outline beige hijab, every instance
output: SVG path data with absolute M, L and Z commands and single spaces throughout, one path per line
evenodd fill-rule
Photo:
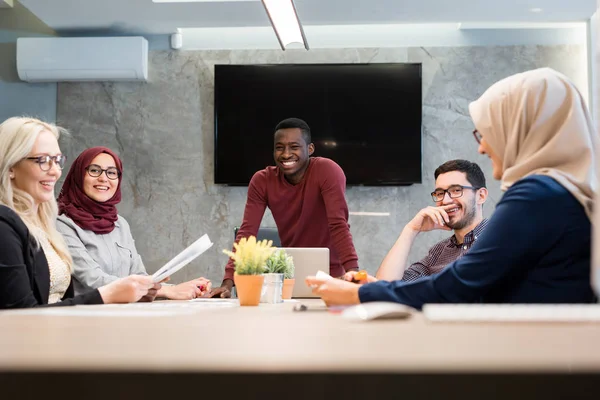
M 588 217 L 591 217 L 597 183 L 595 175 L 598 139 L 589 113 L 580 93 L 571 81 L 563 75 L 549 68 L 542 68 L 510 76 L 492 85 L 480 98 L 469 105 L 469 111 L 476 127 L 490 147 L 503 161 L 502 190 L 506 190 L 518 180 L 533 174 L 547 175 L 553 178 L 570 192 L 584 207 Z

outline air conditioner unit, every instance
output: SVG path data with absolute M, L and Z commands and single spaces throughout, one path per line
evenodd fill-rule
M 31 82 L 102 81 L 146 81 L 148 74 L 148 41 L 142 37 L 96 37 L 54 38 L 17 38 L 17 67 L 19 78 L 24 81 Z

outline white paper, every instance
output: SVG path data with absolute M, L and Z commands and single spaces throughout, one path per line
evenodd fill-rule
M 316 272 L 315 278 L 325 280 L 333 279 L 333 277 L 326 273 L 320 270 Z M 310 285 L 311 288 L 315 288 L 319 285 Z
M 235 303 L 239 300 L 228 298 L 230 299 L 224 298 L 204 298 L 200 297 L 202 298 L 197 298 L 189 300 L 187 302 L 198 303 Z
M 207 250 L 213 245 L 208 236 L 205 234 L 172 259 L 166 264 L 152 275 L 154 283 L 159 282 L 170 276 L 192 261 Z
M 316 278 L 319 279 L 325 279 L 323 280 L 334 279 L 330 275 L 324 272 L 319 270 L 316 274 Z

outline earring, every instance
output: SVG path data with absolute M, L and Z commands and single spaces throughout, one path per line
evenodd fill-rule
M 10 179 L 14 179 L 14 174 L 10 174 Z

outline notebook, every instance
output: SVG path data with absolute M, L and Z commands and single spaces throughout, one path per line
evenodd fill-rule
M 600 321 L 600 305 L 596 304 L 481 304 L 426 304 L 423 308 L 423 313 L 428 320 L 436 322 L 596 322 Z

